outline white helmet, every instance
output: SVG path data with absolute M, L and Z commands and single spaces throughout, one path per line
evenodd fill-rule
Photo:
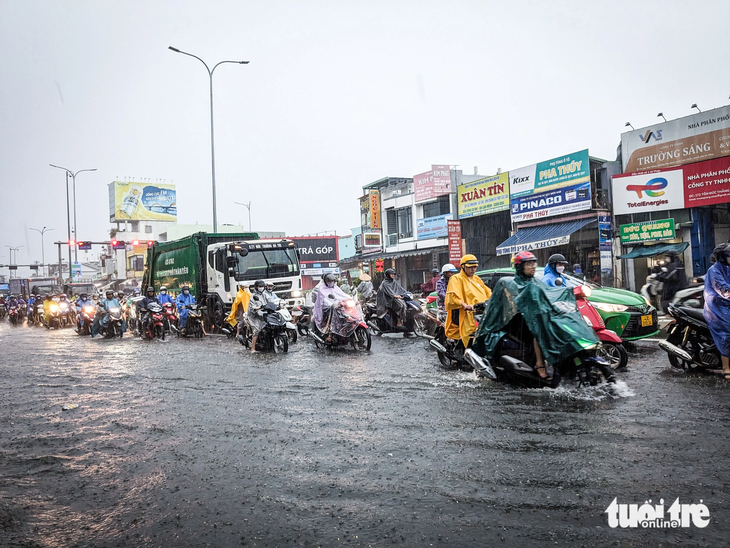
M 449 263 L 447 263 L 442 267 L 441 272 L 442 274 L 448 272 L 456 273 L 458 270 L 453 264 Z

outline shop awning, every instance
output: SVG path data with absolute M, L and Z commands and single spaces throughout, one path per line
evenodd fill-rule
M 521 229 L 512 236 L 500 244 L 496 249 L 496 255 L 501 255 L 517 253 L 521 251 L 529 251 L 563 245 L 570 243 L 570 235 L 579 230 L 592 223 L 596 222 L 596 218 L 588 218 L 579 220 L 556 223 Z
M 675 253 L 678 255 L 684 252 L 689 246 L 689 242 L 684 242 L 680 243 L 663 243 L 651 245 L 638 246 L 633 248 L 629 253 L 619 256 L 618 259 L 632 259 L 649 257 L 669 253 Z

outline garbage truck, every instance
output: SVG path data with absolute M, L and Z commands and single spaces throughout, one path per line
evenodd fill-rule
M 291 307 L 304 304 L 304 298 L 298 252 L 295 242 L 287 239 L 259 239 L 257 233 L 213 233 L 199 232 L 177 240 L 166 242 L 154 242 L 148 249 L 142 291 L 152 285 L 158 293 L 160 286 L 166 286 L 168 292 L 179 293 L 182 287 L 187 285 L 199 304 L 205 307 L 206 327 L 211 331 L 220 329 L 229 313 L 239 285 L 249 286 L 260 279 L 273 286 L 273 291 Z

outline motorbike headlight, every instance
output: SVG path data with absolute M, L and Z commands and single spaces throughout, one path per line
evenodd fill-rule
M 607 303 L 597 302 L 590 302 L 594 307 L 605 312 L 623 312 L 627 310 L 629 306 L 618 304 Z
M 109 312 L 115 314 L 119 313 L 120 311 L 121 310 L 117 307 L 111 307 L 110 309 L 109 307 Z
M 90 314 L 94 312 L 94 307 L 88 306 L 87 306 L 83 309 L 85 313 Z
M 290 294 L 292 298 L 297 298 L 302 296 L 302 292 L 299 290 L 295 290 L 290 293 Z
M 58 311 L 59 307 L 57 304 L 54 304 L 49 307 L 49 308 L 51 312 L 55 312 Z
M 345 305 L 349 308 L 351 308 L 355 307 L 356 304 L 354 300 L 350 299 L 345 301 Z

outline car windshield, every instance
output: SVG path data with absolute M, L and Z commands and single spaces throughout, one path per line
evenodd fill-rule
M 299 263 L 297 258 L 296 251 L 292 248 L 285 249 L 263 250 L 257 250 L 249 251 L 247 256 L 237 255 L 237 263 L 234 276 L 237 281 L 246 280 L 268 279 L 273 278 L 294 276 L 299 274 Z

